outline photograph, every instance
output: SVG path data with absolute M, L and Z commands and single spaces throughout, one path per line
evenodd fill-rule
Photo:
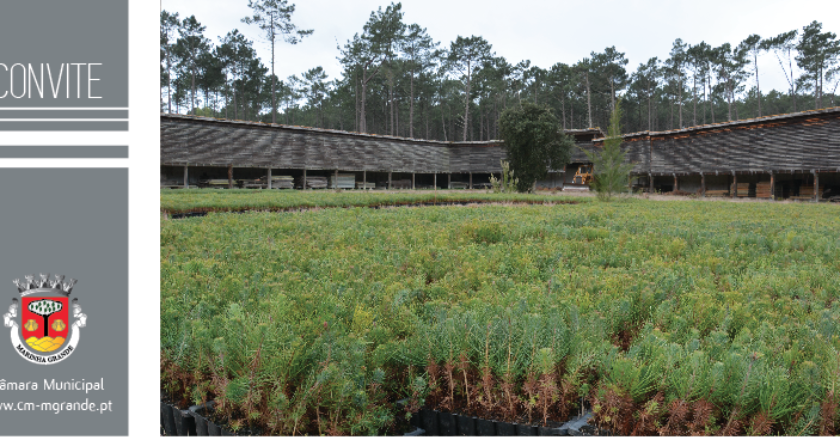
M 131 184 L 155 193 L 159 228 L 159 292 L 144 292 L 146 302 L 159 309 L 160 436 L 840 436 L 840 37 L 840 10 L 836 2 L 608 0 L 589 1 L 339 0 L 159 0 L 159 90 L 141 89 L 160 111 L 130 110 L 159 121 L 159 190 L 149 182 L 156 158 L 134 168 Z M 47 337 L 47 313 L 69 313 L 66 297 L 62 307 L 34 311 L 24 330 Z M 137 334 L 152 360 L 158 333 Z M 157 139 L 155 124 L 124 123 Z M 154 402 L 142 402 L 131 411 L 146 411 Z M 7 77 L 0 63 L 0 94 Z

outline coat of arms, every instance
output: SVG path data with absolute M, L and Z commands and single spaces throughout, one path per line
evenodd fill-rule
M 49 274 L 40 274 L 39 279 L 32 275 L 26 276 L 24 281 L 14 280 L 22 300 L 14 298 L 8 313 L 4 314 L 4 323 L 7 328 L 11 328 L 11 338 L 14 349 L 25 359 L 36 364 L 52 364 L 60 362 L 70 356 L 77 347 L 80 336 L 80 328 L 85 327 L 87 317 L 81 310 L 76 297 L 70 302 L 70 295 L 77 280 L 71 279 L 66 283 L 63 276 L 56 275 L 54 279 L 50 280 Z M 73 318 L 77 319 L 74 323 L 70 324 L 71 310 Z

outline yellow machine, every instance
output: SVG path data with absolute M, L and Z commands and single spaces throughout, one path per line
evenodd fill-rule
M 573 179 L 573 183 L 576 184 L 589 185 L 593 177 L 593 165 L 581 165 L 578 169 Z

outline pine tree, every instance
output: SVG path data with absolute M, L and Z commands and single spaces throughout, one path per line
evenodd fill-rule
M 611 115 L 608 135 L 604 142 L 604 147 L 601 152 L 596 153 L 583 150 L 594 166 L 594 178 L 591 186 L 596 192 L 599 198 L 604 201 L 609 201 L 616 195 L 623 192 L 627 189 L 629 174 L 634 165 L 625 162 L 626 152 L 622 151 L 620 147 L 622 141 L 620 128 L 621 114 L 621 99 L 619 99 Z

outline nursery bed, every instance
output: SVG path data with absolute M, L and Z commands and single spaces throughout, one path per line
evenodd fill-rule
M 833 434 L 838 421 L 836 389 L 840 367 L 840 207 L 827 204 L 739 204 L 704 201 L 626 201 L 608 204 L 593 201 L 578 204 L 486 206 L 458 210 L 432 206 L 415 209 L 329 209 L 300 212 L 215 213 L 175 221 L 161 217 L 161 385 L 183 407 L 210 400 L 225 403 L 215 409 L 230 423 L 271 434 L 403 435 L 411 429 L 404 417 L 423 408 L 443 414 L 461 414 L 479 420 L 522 424 L 522 420 L 570 420 L 585 404 L 593 413 L 589 425 L 622 435 L 757 434 Z M 447 430 L 472 426 L 446 420 Z M 342 204 L 350 201 L 330 198 L 325 204 Z M 394 404 L 406 398 L 406 409 Z

